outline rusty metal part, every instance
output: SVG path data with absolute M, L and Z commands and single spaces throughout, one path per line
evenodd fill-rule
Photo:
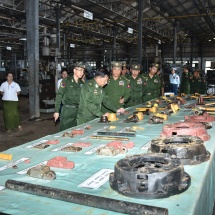
M 182 97 L 179 96 L 176 96 L 176 101 L 177 99 L 180 103 L 181 104 L 185 104 L 186 103 L 186 99 L 185 101 Z
M 44 149 L 50 146 L 51 145 L 49 145 L 45 143 L 41 143 L 41 144 L 34 146 L 34 148 L 43 149 Z
M 108 118 L 107 116 L 101 116 L 100 121 L 98 122 L 103 123 L 109 123 Z
M 151 116 L 153 117 L 149 118 L 148 123 L 151 124 L 159 124 L 164 122 L 164 119 L 160 117 L 155 116 Z
M 88 125 L 84 127 L 85 130 L 89 130 L 93 128 L 92 127 L 91 125 Z
M 178 122 L 180 123 L 170 124 L 164 125 L 163 129 L 161 133 L 161 137 L 168 137 L 174 135 L 186 135 L 197 136 L 203 140 L 204 141 L 206 141 L 210 139 L 210 135 L 208 134 L 206 129 L 204 125 L 200 123 Z
M 205 125 L 206 129 L 210 129 L 212 126 L 212 122 L 214 122 L 215 120 L 215 116 L 209 116 L 206 112 L 204 115 L 198 116 L 185 116 L 185 118 L 184 116 L 185 122 L 199 122 L 204 124 Z
M 210 154 L 206 149 L 204 145 L 204 142 L 199 137 L 187 135 L 179 135 L 177 136 L 172 136 L 165 138 L 158 138 L 151 140 L 151 145 L 150 152 L 155 153 L 166 153 L 170 155 L 171 156 L 175 156 L 180 159 L 181 163 L 185 165 L 192 165 L 199 164 L 206 161 L 210 159 Z
M 82 148 L 81 147 L 69 146 L 68 146 L 63 148 L 62 147 L 61 151 L 70 152 L 78 152 L 82 150 Z
M 70 132 L 71 133 L 67 132 L 63 134 L 62 137 L 68 137 L 72 138 L 77 136 L 77 134 L 73 134 Z
M 123 141 L 127 141 L 130 139 L 128 138 L 120 137 L 106 136 L 91 135 L 90 138 L 93 139 L 109 140 L 116 140 Z
M 133 115 L 129 117 L 125 120 L 123 122 L 127 123 L 132 122 L 136 123 L 137 121 L 138 123 L 139 119 L 137 115 L 135 114 L 133 114 Z
M 30 168 L 27 172 L 28 175 L 32 177 L 46 180 L 53 180 L 57 177 L 56 176 L 55 172 L 51 170 L 49 166 L 43 165 L 37 165 L 37 166 Z
M 136 136 L 136 132 L 135 131 L 133 132 L 114 132 L 104 131 L 100 131 L 96 133 L 99 135 L 110 136 L 122 136 L 135 137 Z
M 70 191 L 44 186 L 18 181 L 12 180 L 6 180 L 5 187 L 12 190 L 21 192 L 40 196 L 50 198 L 73 203 L 106 210 L 126 214 L 138 215 L 142 214 L 153 215 L 168 215 L 168 209 L 152 206 L 130 202 L 107 198 L 106 197 L 96 196 L 90 195 L 86 193 L 81 193 Z
M 117 148 L 106 146 L 103 147 L 98 149 L 96 153 L 99 155 L 108 156 L 116 156 L 118 154 L 124 154 L 128 151 L 127 148 L 124 147 L 116 149 Z
M 123 195 L 138 198 L 162 198 L 181 193 L 185 191 L 189 186 L 191 182 L 190 176 L 184 172 L 183 166 L 178 158 L 173 158 L 167 155 L 161 154 L 142 154 L 140 155 L 135 155 L 119 160 L 115 165 L 114 169 L 114 173 L 111 173 L 109 180 L 111 188 Z

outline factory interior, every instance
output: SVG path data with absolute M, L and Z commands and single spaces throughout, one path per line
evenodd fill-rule
M 21 88 L 19 99 L 19 113 L 22 130 L 9 132 L 5 129 L 2 94 L 0 97 L 0 214 L 23 215 L 33 214 L 38 215 L 44 214 L 101 215 L 139 214 L 158 215 L 215 215 L 215 176 L 214 172 L 215 164 L 215 116 L 215 0 L 49 0 L 0 0 L 0 85 L 6 81 L 6 74 L 13 73 L 13 79 Z M 92 80 L 99 67 L 111 71 L 113 62 L 124 62 L 129 69 L 135 63 L 141 66 L 140 75 L 147 74 L 152 65 L 158 65 L 163 79 L 164 96 L 127 108 L 112 121 L 102 122 L 99 118 L 66 130 L 60 130 L 60 122 L 54 120 L 56 96 L 58 91 L 57 83 L 61 76 L 61 70 L 65 68 L 71 77 L 77 62 L 84 62 L 86 80 Z M 173 95 L 171 90 L 170 75 L 173 67 L 181 80 L 185 65 L 191 75 L 197 70 L 205 84 L 205 94 L 194 93 Z M 55 158 L 62 159 L 73 167 L 60 166 L 62 161 L 55 166 L 46 165 Z M 73 145 L 78 147 L 69 152 L 62 149 Z M 105 148 L 111 142 L 122 148 Z M 43 168 L 49 166 L 48 174 Z M 72 135 L 66 136 L 70 131 Z

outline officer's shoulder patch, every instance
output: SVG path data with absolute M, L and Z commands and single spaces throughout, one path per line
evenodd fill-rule
M 66 84 L 63 80 L 60 84 L 60 85 L 61 88 L 65 88 L 66 86 Z

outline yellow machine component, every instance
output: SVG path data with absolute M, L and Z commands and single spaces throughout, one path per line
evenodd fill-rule
M 132 126 L 132 129 L 135 130 L 144 130 L 144 128 L 137 126 Z
M 116 118 L 116 113 L 109 113 L 108 116 L 108 121 L 112 121 L 111 122 L 118 120 L 117 116 Z
M 152 113 L 156 113 L 157 112 L 157 108 L 158 107 L 154 106 L 148 110 Z
M 181 93 L 181 97 L 185 97 L 187 95 L 185 93 Z
M 168 117 L 167 114 L 155 113 L 154 116 L 162 118 L 166 121 L 167 119 L 168 121 Z
M 190 98 L 197 99 L 199 97 L 192 95 L 191 94 Z
M 116 126 L 110 126 L 109 129 L 116 129 Z
M 154 107 L 158 107 L 158 103 L 156 103 L 155 102 Z
M 167 100 L 167 97 L 166 96 L 162 96 L 161 99 Z
M 173 103 L 171 104 L 170 105 L 173 112 L 174 113 L 175 113 L 180 109 L 178 105 L 178 104 Z
M 198 93 L 193 93 L 195 94 L 193 95 L 198 97 L 202 95 Z
M 208 106 L 215 105 L 215 102 L 210 102 L 212 103 L 206 103 L 205 106 Z
M 144 118 L 144 116 L 142 112 L 139 112 L 135 114 L 138 116 L 139 120 L 143 120 Z
M 143 107 L 141 108 L 136 108 L 137 111 L 145 111 L 150 108 Z

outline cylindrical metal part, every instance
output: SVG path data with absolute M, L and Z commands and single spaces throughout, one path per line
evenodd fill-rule
M 145 205 L 113 199 L 97 196 L 81 193 L 54 188 L 38 185 L 12 180 L 6 180 L 5 187 L 9 189 L 26 193 L 50 198 L 60 200 L 77 204 L 86 205 L 86 206 L 98 208 L 117 212 L 127 214 L 135 214 L 162 215 L 167 215 L 169 209 L 152 206 Z

